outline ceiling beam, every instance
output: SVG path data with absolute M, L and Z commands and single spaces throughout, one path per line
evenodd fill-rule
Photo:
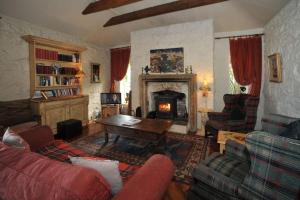
M 172 12 L 179 11 L 192 8 L 223 2 L 229 0 L 180 0 L 173 2 L 164 4 L 140 10 L 128 13 L 113 17 L 107 22 L 105 23 L 103 27 L 106 27 L 120 24 L 145 18 L 155 16 Z
M 82 12 L 83 15 L 89 14 L 105 10 L 122 6 L 133 3 L 140 1 L 142 0 L 100 0 L 89 4 Z

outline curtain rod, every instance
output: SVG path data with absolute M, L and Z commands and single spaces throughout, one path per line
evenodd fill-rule
M 262 36 L 265 34 L 261 33 L 263 34 L 258 34 L 246 35 L 232 36 L 218 37 L 213 38 L 216 39 L 223 39 L 230 38 L 228 39 L 235 38 L 245 37 L 258 36 Z
M 113 50 L 124 49 L 130 49 L 132 47 L 130 46 L 126 46 L 122 47 L 112 48 L 109 50 Z

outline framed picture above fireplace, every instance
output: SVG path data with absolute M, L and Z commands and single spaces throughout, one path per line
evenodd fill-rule
M 181 46 L 180 48 L 159 49 L 154 50 L 150 50 L 150 73 L 184 73 L 184 50 Z

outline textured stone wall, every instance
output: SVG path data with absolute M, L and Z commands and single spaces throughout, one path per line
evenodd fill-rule
M 265 97 L 265 114 L 276 114 L 300 118 L 300 0 L 291 0 L 265 27 L 265 78 L 263 90 Z M 283 81 L 282 83 L 277 83 L 269 82 L 269 69 L 267 56 L 274 53 L 280 53 L 282 57 Z
M 193 65 L 193 73 L 197 73 L 198 86 L 199 88 L 201 82 L 204 78 L 208 80 L 213 88 L 213 20 L 206 20 L 204 21 L 178 24 L 133 32 L 131 34 L 131 47 L 132 85 L 133 109 L 140 105 L 139 98 L 139 92 L 138 77 L 141 72 L 141 68 L 147 65 L 150 66 L 150 50 L 155 49 L 160 49 L 182 47 L 184 48 L 184 66 Z M 198 107 L 204 106 L 204 101 L 199 90 L 198 97 Z M 210 93 L 208 100 L 208 106 L 213 108 L 213 93 Z
M 0 100 L 3 101 L 28 98 L 30 97 L 30 85 L 29 62 L 29 52 L 28 43 L 20 37 L 24 35 L 33 35 L 82 46 L 87 47 L 87 50 L 82 55 L 83 70 L 86 74 L 83 84 L 83 93 L 89 95 L 89 116 L 91 116 L 93 111 L 96 107 L 100 108 L 100 92 L 106 92 L 104 88 L 108 88 L 110 76 L 110 55 L 108 50 L 85 42 L 75 36 L 62 33 L 38 26 L 19 20 L 5 16 L 1 14 L 2 18 L 0 21 L 0 86 Z M 101 79 L 102 83 L 94 84 L 90 84 L 90 71 L 91 73 L 90 64 L 91 62 L 95 62 L 101 64 Z

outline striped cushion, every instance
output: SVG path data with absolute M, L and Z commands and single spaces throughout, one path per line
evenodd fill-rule
M 269 133 L 256 131 L 247 135 L 246 140 L 247 148 L 250 154 L 251 164 L 250 172 L 246 177 L 239 191 L 239 195 L 244 199 L 276 199 L 280 200 L 289 199 L 296 199 L 299 194 L 300 182 L 300 141 L 290 139 L 278 136 L 275 136 Z

